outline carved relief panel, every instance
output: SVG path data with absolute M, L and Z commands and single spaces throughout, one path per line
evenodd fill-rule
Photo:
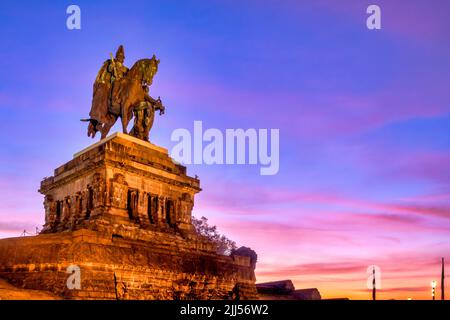
M 96 208 L 101 207 L 105 205 L 106 195 L 106 187 L 104 178 L 98 173 L 96 173 L 93 177 L 92 185 L 93 197 L 93 208 Z
M 111 205 L 117 208 L 123 209 L 127 209 L 128 184 L 125 180 L 124 176 L 121 174 L 115 174 L 113 178 L 111 180 L 110 197 L 110 201 Z
M 181 222 L 190 224 L 191 223 L 191 219 L 192 211 L 194 204 L 192 197 L 187 193 L 183 193 L 183 194 L 180 201 L 180 220 Z
M 44 198 L 45 219 L 45 223 L 44 227 L 42 231 L 45 232 L 50 230 L 55 226 L 57 218 L 56 215 L 56 203 L 51 195 L 46 195 Z

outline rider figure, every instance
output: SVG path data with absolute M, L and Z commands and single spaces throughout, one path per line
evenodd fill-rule
M 138 138 L 148 141 L 149 132 L 153 124 L 155 110 L 159 110 L 162 115 L 165 109 L 160 98 L 156 99 L 152 98 L 149 94 L 149 87 L 152 83 L 153 78 L 157 71 L 159 62 L 155 55 L 150 59 L 142 59 L 135 63 L 131 72 L 134 74 L 128 74 L 128 68 L 124 66 L 125 55 L 123 46 L 119 46 L 115 58 L 111 54 L 111 59 L 106 60 L 98 73 L 94 83 L 92 104 L 88 119 L 80 119 L 83 121 L 89 121 L 88 132 L 88 136 L 93 138 L 97 131 L 101 131 L 101 139 L 105 138 L 112 127 L 119 117 L 121 118 L 123 132 L 128 133 L 127 126 L 134 114 L 135 119 L 134 126 L 129 134 Z
M 116 88 L 115 83 L 123 78 L 129 70 L 124 64 L 125 57 L 123 45 L 120 45 L 116 53 L 115 59 L 112 57 L 104 62 L 98 74 L 94 83 L 92 104 L 90 114 L 89 112 L 90 120 L 90 124 L 88 130 L 88 135 L 94 137 L 95 133 L 100 130 L 106 121 L 105 117 L 109 111 L 114 111 L 113 108 L 114 97 L 118 96 L 118 90 L 113 90 Z

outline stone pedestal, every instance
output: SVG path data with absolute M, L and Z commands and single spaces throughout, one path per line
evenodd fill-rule
M 55 170 L 54 176 L 43 179 L 39 191 L 44 195 L 45 225 L 39 236 L 4 239 L 0 240 L 0 276 L 21 287 L 51 291 L 65 298 L 114 299 L 225 299 L 236 295 L 242 298 L 257 298 L 254 270 L 255 266 L 254 256 L 240 253 L 230 256 L 218 255 L 215 244 L 197 234 L 192 226 L 191 217 L 195 194 L 201 191 L 199 180 L 188 176 L 185 167 L 174 162 L 165 149 L 121 133 L 116 133 L 74 155 L 73 159 Z M 71 289 L 67 286 L 68 272 L 71 266 L 79 267 L 81 274 L 81 289 Z
M 195 194 L 201 190 L 199 180 L 186 175 L 186 167 L 177 164 L 170 158 L 166 149 L 121 133 L 116 133 L 107 138 L 74 155 L 74 159 L 56 169 L 53 176 L 42 180 L 40 191 L 45 197 L 44 205 L 46 216 L 43 234 L 83 228 L 96 229 L 119 224 L 133 227 L 138 226 L 145 229 L 172 229 L 172 231 L 192 231 L 191 216 Z

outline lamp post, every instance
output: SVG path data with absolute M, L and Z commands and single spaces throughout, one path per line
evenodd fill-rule
M 432 300 L 435 300 L 435 291 L 437 284 L 437 283 L 434 279 L 432 282 L 431 280 L 432 294 Z
M 441 300 L 445 300 L 445 296 L 444 292 L 445 287 L 444 280 L 445 276 L 444 265 L 444 259 L 442 256 L 442 263 L 441 280 Z

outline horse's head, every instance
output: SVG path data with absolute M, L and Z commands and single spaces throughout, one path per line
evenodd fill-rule
M 158 58 L 157 60 L 155 55 L 153 55 L 151 59 L 142 59 L 142 79 L 145 85 L 151 85 L 154 77 L 158 70 L 158 66 L 160 61 Z
M 143 84 L 148 86 L 152 84 L 153 78 L 156 73 L 157 73 L 160 60 L 156 59 L 155 55 L 150 59 L 142 59 L 137 61 L 133 66 L 128 73 L 128 76 L 132 78 L 143 82 Z

